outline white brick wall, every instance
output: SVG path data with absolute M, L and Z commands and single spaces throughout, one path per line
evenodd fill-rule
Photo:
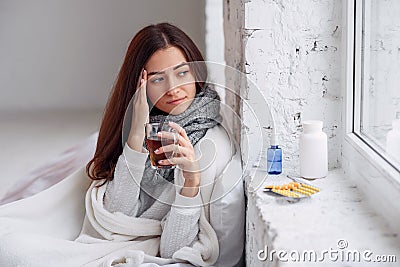
M 342 99 L 340 95 L 341 51 L 341 1 L 335 0 L 288 0 L 274 1 L 270 0 L 260 1 L 229 0 L 224 2 L 225 58 L 226 63 L 246 73 L 249 81 L 246 86 L 237 88 L 241 98 L 252 104 L 256 108 L 258 116 L 262 117 L 261 130 L 273 125 L 264 117 L 268 117 L 268 106 L 263 106 L 251 82 L 256 84 L 267 100 L 275 118 L 280 144 L 283 148 L 284 158 L 284 172 L 298 172 L 298 138 L 301 131 L 300 121 L 310 119 L 319 119 L 324 121 L 324 130 L 329 136 L 329 168 L 339 167 L 341 155 L 341 111 Z M 246 224 L 246 264 L 253 266 L 263 265 L 254 257 L 261 244 L 273 245 L 273 241 L 277 233 L 271 232 L 269 224 L 265 222 L 256 204 L 257 200 L 252 192 L 247 193 L 248 198 Z M 257 140 L 251 137 L 258 129 L 252 129 L 251 112 L 242 105 L 237 106 L 237 99 L 227 99 L 227 103 L 234 105 L 240 109 L 245 127 L 242 128 L 242 156 L 246 158 L 250 145 L 244 141 Z M 227 77 L 227 85 L 235 88 L 240 83 Z
M 244 71 L 244 54 L 242 38 L 242 29 L 244 25 L 244 3 L 240 0 L 230 0 L 228 1 L 223 1 L 224 30 L 225 42 L 225 59 L 226 65 L 230 66 L 242 72 Z M 230 105 L 237 114 L 241 114 L 240 100 L 238 98 L 241 93 L 240 81 L 238 76 L 234 76 L 226 75 L 225 79 L 226 87 L 234 91 L 234 93 L 226 92 L 225 100 L 228 105 Z M 241 129 L 239 124 L 233 126 L 236 130 L 236 140 L 240 140 Z
M 227 1 L 224 8 L 225 18 L 226 54 L 225 58 L 228 65 L 243 69 L 248 74 L 248 78 L 256 83 L 270 104 L 276 120 L 280 143 L 283 148 L 285 171 L 298 171 L 298 138 L 301 131 L 300 121 L 310 119 L 324 120 L 324 130 L 329 136 L 329 167 L 334 168 L 340 166 L 341 104 L 340 88 L 341 52 L 340 46 L 341 38 L 341 1 L 331 0 L 306 0 L 300 1 L 290 0 L 272 1 L 265 1 Z M 252 97 L 246 89 L 241 92 L 241 97 Z M 267 127 L 271 125 L 261 125 Z
M 300 132 L 299 121 L 309 119 L 319 119 L 324 121 L 325 125 L 324 129 L 329 138 L 329 159 L 330 167 L 338 167 L 340 163 L 340 124 L 341 120 L 340 73 L 340 58 L 341 8 L 340 1 L 313 1 L 309 0 L 297 1 L 290 1 L 253 1 L 246 3 L 245 22 L 245 28 L 248 32 L 252 31 L 247 40 L 245 51 L 246 55 L 246 70 L 259 86 L 271 105 L 275 118 L 284 154 L 284 167 L 288 170 L 298 170 L 298 137 Z

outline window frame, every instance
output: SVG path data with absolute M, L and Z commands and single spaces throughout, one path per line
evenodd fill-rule
M 364 193 L 366 198 L 369 202 L 389 223 L 394 228 L 398 227 L 395 223 L 400 221 L 400 213 L 399 204 L 396 205 L 395 200 L 400 197 L 400 172 L 391 164 L 370 144 L 357 132 L 356 127 L 360 127 L 360 118 L 361 112 L 356 113 L 356 109 L 361 110 L 361 105 L 360 101 L 361 97 L 362 66 L 361 62 L 362 18 L 363 0 L 343 0 L 344 33 L 343 37 L 343 61 L 345 65 L 343 76 L 344 115 L 344 129 L 342 153 L 342 163 L 343 169 L 347 176 L 353 179 Z
M 364 77 L 364 75 L 370 73 L 369 69 L 370 63 L 370 49 L 362 49 L 363 43 L 365 48 L 370 46 L 370 30 L 371 26 L 369 21 L 362 21 L 363 13 L 367 17 L 371 15 L 370 5 L 364 5 L 364 2 L 369 0 L 357 0 L 356 3 L 359 9 L 355 11 L 360 13 L 353 20 L 359 19 L 358 25 L 357 23 L 355 27 L 361 27 L 359 28 L 355 28 L 355 38 L 356 42 L 353 49 L 358 57 L 353 64 L 355 80 L 353 85 L 354 99 L 353 103 L 354 107 L 353 130 L 356 135 L 374 151 L 392 166 L 396 170 L 400 173 L 400 167 L 395 164 L 391 159 L 388 159 L 387 153 L 374 137 L 363 133 L 361 128 L 369 128 L 369 125 L 365 125 L 365 123 L 369 123 L 369 110 L 364 107 L 370 107 L 369 103 L 370 99 L 363 96 L 368 87 L 368 81 Z M 360 33 L 363 32 L 363 37 Z

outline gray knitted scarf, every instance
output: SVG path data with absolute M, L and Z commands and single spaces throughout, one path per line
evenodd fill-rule
M 222 118 L 220 114 L 220 99 L 217 93 L 209 87 L 206 87 L 205 90 L 197 94 L 191 104 L 183 113 L 176 115 L 160 115 L 150 116 L 149 122 L 156 122 L 167 123 L 171 120 L 184 128 L 193 146 L 206 134 L 207 130 L 222 122 Z M 174 169 L 152 169 L 149 157 L 145 164 L 145 168 L 141 182 L 141 188 L 139 197 L 140 201 L 140 207 L 137 214 L 137 218 L 152 205 L 162 192 L 161 188 L 165 188 L 169 183 L 173 183 L 174 179 Z

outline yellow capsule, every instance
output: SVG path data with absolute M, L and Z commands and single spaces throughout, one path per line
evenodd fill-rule
M 304 187 L 301 187 L 300 189 L 306 192 L 310 192 L 308 193 L 313 194 L 316 192 L 314 191 Z
M 310 196 L 311 194 L 310 193 L 299 188 L 297 188 L 293 190 L 295 191 L 305 195 Z
M 318 192 L 320 192 L 320 189 L 317 188 L 313 186 L 305 184 L 302 184 L 302 186 L 310 189 L 311 190 Z

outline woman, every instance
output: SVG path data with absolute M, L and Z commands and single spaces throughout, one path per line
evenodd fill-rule
M 226 167 L 233 153 L 227 134 L 220 124 L 219 96 L 204 83 L 207 73 L 202 55 L 191 39 L 180 29 L 165 22 L 143 28 L 132 40 L 106 107 L 99 133 L 95 155 L 86 167 L 76 172 L 50 188 L 32 197 L 0 207 L 0 266 L 138 266 L 145 263 L 165 265 L 171 263 L 188 263 L 198 266 L 209 266 L 218 263 L 220 241 L 216 231 L 221 235 L 232 235 L 231 231 L 215 225 L 220 224 L 224 213 L 210 208 L 211 198 L 219 198 L 214 195 L 221 187 L 213 187 L 216 181 L 221 182 Z M 177 144 L 161 146 L 157 153 L 176 151 L 177 156 L 158 163 L 162 165 L 175 164 L 175 169 L 153 169 L 144 146 L 144 123 L 149 122 L 170 122 L 170 126 L 177 131 Z M 161 132 L 160 137 L 170 137 L 171 133 Z M 85 191 L 88 185 L 88 175 L 91 179 L 89 190 Z M 231 241 L 223 243 L 227 247 L 233 246 Z M 127 111 L 128 124 L 123 122 Z M 127 128 L 127 138 L 123 133 Z M 233 258 L 228 253 L 225 258 Z M 85 210 L 81 205 L 85 201 Z
M 212 186 L 213 181 L 220 175 L 232 156 L 231 146 L 227 134 L 219 124 L 221 120 L 218 95 L 204 83 L 206 76 L 206 70 L 201 53 L 191 39 L 180 29 L 168 23 L 147 26 L 137 33 L 131 42 L 114 88 L 106 108 L 99 135 L 95 156 L 87 165 L 87 174 L 94 180 L 100 180 L 105 188 L 103 202 L 105 209 L 112 213 L 120 212 L 128 216 L 161 221 L 162 229 L 159 256 L 163 258 L 173 258 L 174 253 L 185 247 L 193 246 L 199 239 L 199 221 L 202 210 L 203 200 L 210 196 L 201 197 L 200 186 Z M 178 156 L 160 161 L 160 165 L 176 164 L 178 169 L 153 169 L 148 158 L 148 153 L 143 147 L 145 137 L 144 124 L 148 122 L 167 122 L 178 133 L 177 144 L 160 147 L 156 153 L 178 151 Z M 121 145 L 124 115 L 133 96 L 131 122 L 128 139 Z M 202 153 L 218 153 L 218 160 L 213 162 L 209 159 L 215 159 L 215 155 L 208 155 L 199 159 L 200 151 L 198 144 L 206 136 L 211 141 L 202 148 Z M 173 183 L 181 171 L 183 178 L 183 185 L 176 191 Z M 212 251 L 212 256 L 214 263 L 219 251 Z M 162 132 L 158 136 L 168 138 L 170 133 Z M 86 236 L 84 230 L 81 235 Z

